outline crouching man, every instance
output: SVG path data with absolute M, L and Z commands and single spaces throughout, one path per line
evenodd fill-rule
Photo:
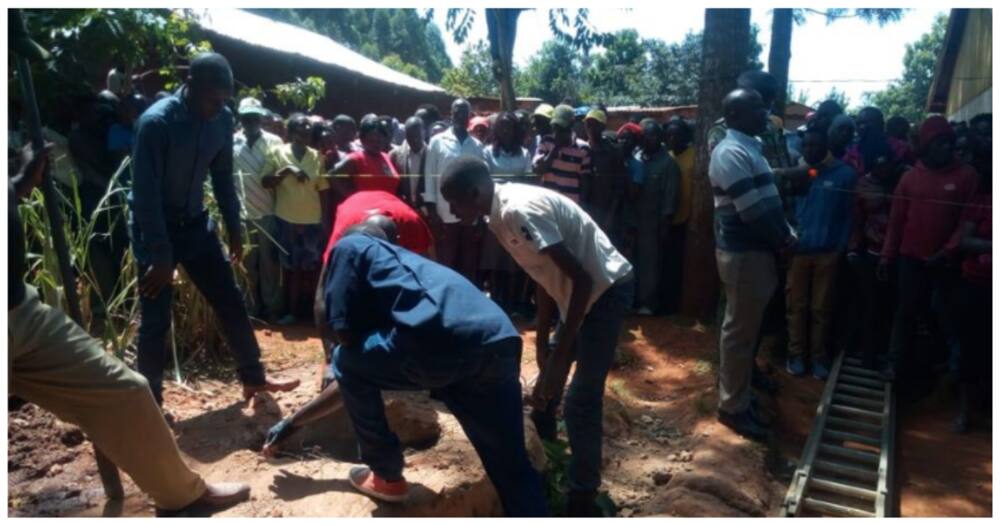
M 154 500 L 158 514 L 175 515 L 210 513 L 246 500 L 251 492 L 248 485 L 237 483 L 208 484 L 186 465 L 145 378 L 105 351 L 101 343 L 90 336 L 63 312 L 44 303 L 36 289 L 23 281 L 27 272 L 25 237 L 17 206 L 18 200 L 27 196 L 42 180 L 47 154 L 33 155 L 27 147 L 22 157 L 22 170 L 8 182 L 8 230 L 10 242 L 8 309 L 8 357 L 9 395 L 15 395 L 51 412 L 61 420 L 77 425 L 110 460 L 129 475 L 139 488 Z
M 430 390 L 432 397 L 442 401 L 457 418 L 480 457 L 507 516 L 546 516 L 547 508 L 539 473 L 532 467 L 525 447 L 520 381 L 521 338 L 503 311 L 458 273 L 388 242 L 385 232 L 372 222 L 358 225 L 336 243 L 330 255 L 323 284 L 327 327 L 339 343 L 333 348 L 331 368 L 336 380 L 321 395 L 271 429 L 262 454 L 273 455 L 279 444 L 300 427 L 337 409 L 342 402 L 352 421 L 359 442 L 361 459 L 366 465 L 351 469 L 348 481 L 359 491 L 381 501 L 396 502 L 405 500 L 409 488 L 403 474 L 404 459 L 398 438 L 388 426 L 381 391 L 386 390 Z

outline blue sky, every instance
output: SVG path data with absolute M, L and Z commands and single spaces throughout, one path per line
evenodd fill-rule
M 823 16 L 809 15 L 805 24 L 794 27 L 789 77 L 796 92 L 805 90 L 811 103 L 820 100 L 834 86 L 848 95 L 852 105 L 860 104 L 863 92 L 883 89 L 888 81 L 900 77 L 906 44 L 914 41 L 930 29 L 936 14 L 947 14 L 947 10 L 924 7 L 908 10 L 901 21 L 880 28 L 877 24 L 870 25 L 856 19 L 843 19 L 828 25 Z M 699 31 L 703 27 L 704 9 L 700 7 L 685 7 L 674 4 L 667 10 L 636 7 L 630 10 L 590 8 L 590 19 L 597 30 L 606 31 L 634 28 L 645 38 L 658 38 L 668 42 L 679 41 L 687 31 Z M 523 66 L 551 35 L 546 8 L 524 12 L 520 17 L 514 55 L 515 63 Z M 752 21 L 760 27 L 759 39 L 764 48 L 760 60 L 766 64 L 770 37 L 771 10 L 765 7 L 752 9 Z M 445 9 L 435 9 L 435 20 L 443 31 L 448 52 L 454 62 L 458 63 L 464 46 L 457 45 L 445 29 Z M 480 9 L 469 38 L 472 43 L 486 37 L 486 28 Z

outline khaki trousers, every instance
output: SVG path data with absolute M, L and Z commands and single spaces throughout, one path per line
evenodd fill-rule
M 145 379 L 104 350 L 99 342 L 91 337 L 64 313 L 41 302 L 37 290 L 29 286 L 24 302 L 8 312 L 8 374 L 11 386 L 9 394 L 16 395 L 51 412 L 61 419 L 79 426 L 93 442 L 110 460 L 127 473 L 140 488 L 151 497 L 159 508 L 173 511 L 188 505 L 201 496 L 207 488 L 204 480 L 186 465 Z
M 839 253 L 797 254 L 791 260 L 788 271 L 786 287 L 787 319 L 789 340 L 788 357 L 803 357 L 807 343 L 813 363 L 827 364 L 827 350 L 832 320 L 839 259 Z

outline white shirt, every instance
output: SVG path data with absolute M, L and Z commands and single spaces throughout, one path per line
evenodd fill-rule
M 583 209 L 567 197 L 549 189 L 537 186 L 517 183 L 496 184 L 488 225 L 500 243 L 523 269 L 552 297 L 559 309 L 561 318 L 565 319 L 572 292 L 572 280 L 541 250 L 562 242 L 593 280 L 593 288 L 586 308 L 586 312 L 607 289 L 632 271 L 632 266 L 614 247 L 606 235 Z
M 520 177 L 532 173 L 532 161 L 528 154 L 527 149 L 521 147 L 518 154 L 514 155 L 502 149 L 497 155 L 493 146 L 486 146 L 484 150 L 485 159 L 490 169 L 490 172 L 494 179 L 499 179 L 509 177 Z
M 433 137 L 427 147 L 427 153 L 425 166 L 426 180 L 425 185 L 424 202 L 434 203 L 438 214 L 444 223 L 450 224 L 459 222 L 458 218 L 450 212 L 450 206 L 440 193 L 440 178 L 449 164 L 460 157 L 468 155 L 477 157 L 485 160 L 482 143 L 470 134 L 465 140 L 460 142 L 455 135 L 452 127 Z
M 281 138 L 266 131 L 262 131 L 262 136 L 257 139 L 252 146 L 247 145 L 247 140 L 242 132 L 237 132 L 234 137 L 233 156 L 233 171 L 237 180 L 244 218 L 253 220 L 274 214 L 275 204 L 274 192 L 263 187 L 260 180 L 264 175 L 262 171 L 266 163 L 267 156 L 271 148 L 282 144 Z

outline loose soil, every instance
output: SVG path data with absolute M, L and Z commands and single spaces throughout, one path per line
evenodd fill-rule
M 715 421 L 715 347 L 712 332 L 673 318 L 634 318 L 627 320 L 614 371 L 609 375 L 605 407 L 604 486 L 622 516 L 759 516 L 776 514 L 787 487 L 788 475 L 805 441 L 821 388 L 819 382 L 773 373 L 783 389 L 774 401 L 764 401 L 764 408 L 776 421 L 777 437 L 769 447 L 743 439 Z M 165 404 L 179 419 L 173 430 L 188 463 L 209 481 L 239 480 L 252 485 L 252 499 L 217 516 L 493 516 L 500 512 L 495 495 L 457 422 L 442 406 L 425 398 L 392 400 L 390 425 L 404 425 L 413 438 L 406 449 L 407 476 L 414 488 L 409 503 L 384 506 L 352 491 L 344 477 L 356 460 L 353 444 L 338 437 L 344 433 L 333 427 L 329 442 L 311 444 L 269 461 L 257 454 L 268 428 L 317 393 L 321 360 L 318 341 L 308 327 L 256 330 L 269 373 L 304 380 L 296 391 L 258 398 L 252 406 L 242 402 L 236 385 L 218 380 L 166 384 Z M 105 501 L 89 443 L 80 432 L 31 404 L 8 415 L 8 513 L 13 516 L 151 516 L 155 509 L 127 476 L 122 476 L 127 497 L 121 502 Z M 990 516 L 992 506 L 991 434 L 980 431 L 957 437 L 947 431 L 947 406 L 933 403 L 904 415 L 900 428 L 902 515 Z M 527 389 L 536 375 L 533 331 L 525 325 L 522 381 Z M 540 444 L 529 426 L 528 448 L 537 464 L 543 463 Z M 432 422 L 396 423 L 417 410 L 431 413 Z

